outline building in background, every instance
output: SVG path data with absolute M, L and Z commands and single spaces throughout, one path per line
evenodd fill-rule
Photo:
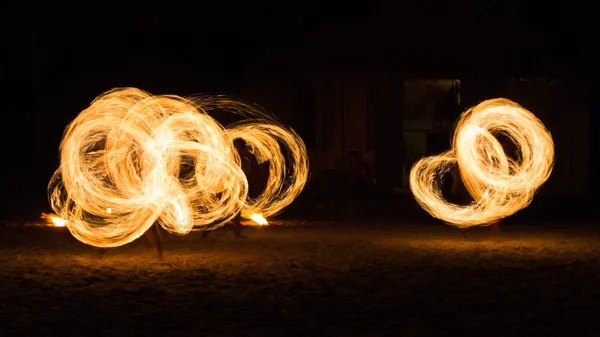
M 282 121 L 292 126 L 304 139 L 309 150 L 313 184 L 322 185 L 335 184 L 348 160 L 348 154 L 358 152 L 360 159 L 372 167 L 372 182 L 382 191 L 408 192 L 408 173 L 413 163 L 423 156 L 442 152 L 449 148 L 453 123 L 466 108 L 488 98 L 503 97 L 516 101 L 537 115 L 552 133 L 556 148 L 555 170 L 549 181 L 540 189 L 540 194 L 556 196 L 583 196 L 588 192 L 590 143 L 588 82 L 573 82 L 557 65 L 569 61 L 560 59 L 547 35 L 520 27 L 518 18 L 503 18 L 505 24 L 496 23 L 474 29 L 464 22 L 430 24 L 431 37 L 422 32 L 416 37 L 409 33 L 420 28 L 409 13 L 400 13 L 384 6 L 366 21 L 349 26 L 332 26 L 325 30 L 314 33 L 293 49 L 281 51 L 247 69 L 242 82 L 243 95 L 278 115 Z M 494 39 L 509 39 L 512 48 L 502 48 L 487 42 Z

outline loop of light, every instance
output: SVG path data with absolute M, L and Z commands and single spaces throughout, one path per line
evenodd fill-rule
M 554 163 L 554 143 L 549 132 L 537 117 L 516 103 L 504 98 L 498 98 L 485 101 L 464 112 L 458 121 L 450 150 L 439 155 L 422 158 L 412 168 L 410 174 L 410 188 L 415 198 L 422 208 L 434 217 L 458 227 L 468 227 L 490 224 L 500 219 L 511 215 L 529 205 L 538 189 L 550 176 Z M 461 177 L 465 186 L 475 201 L 469 205 L 463 206 L 450 203 L 442 196 L 441 177 L 451 169 L 453 165 L 458 165 Z M 503 135 L 516 146 L 516 158 L 507 157 L 502 146 L 495 135 Z
M 170 233 L 184 235 L 195 229 L 208 230 L 221 226 L 231 220 L 240 212 L 243 217 L 261 220 L 260 215 L 267 217 L 274 215 L 290 204 L 304 187 L 308 177 L 308 163 L 305 145 L 298 135 L 255 106 L 221 96 L 201 96 L 188 98 L 162 95 L 154 96 L 135 88 L 122 88 L 109 91 L 96 98 L 66 129 L 60 148 L 60 166 L 49 183 L 48 190 L 51 209 L 63 220 L 74 237 L 86 244 L 101 247 L 121 246 L 138 238 L 157 221 Z M 248 198 L 248 181 L 240 165 L 240 157 L 232 142 L 237 138 L 244 139 L 259 162 L 269 162 L 269 179 L 263 193 L 254 199 Z M 208 114 L 215 109 L 240 114 L 245 119 L 229 128 L 224 127 Z

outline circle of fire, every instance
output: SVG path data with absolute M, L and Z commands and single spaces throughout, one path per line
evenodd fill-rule
M 434 217 L 458 227 L 470 227 L 480 225 L 487 225 L 517 212 L 530 204 L 536 191 L 550 176 L 554 163 L 554 143 L 549 132 L 538 118 L 515 102 L 502 98 L 498 98 L 485 101 L 465 111 L 460 117 L 455 130 L 451 150 L 438 155 L 420 159 L 412 168 L 410 174 L 410 188 L 415 198 L 422 208 Z M 469 205 L 463 206 L 450 203 L 442 196 L 441 179 L 454 165 L 458 165 L 460 175 L 467 190 L 475 201 Z M 516 146 L 516 159 L 508 157 L 495 135 L 503 135 Z
M 255 106 L 221 96 L 202 96 L 187 98 L 169 95 L 154 96 L 135 88 L 121 88 L 109 91 L 99 96 L 67 126 L 60 147 L 60 166 L 53 176 L 48 187 L 50 206 L 59 217 L 64 220 L 73 236 L 84 243 L 99 247 L 114 247 L 123 245 L 140 237 L 157 221 L 170 233 L 184 235 L 193 230 L 209 230 L 222 226 L 241 212 L 242 217 L 265 223 L 264 218 L 274 215 L 290 204 L 303 189 L 308 177 L 308 165 L 306 149 L 302 139 L 292 130 L 284 127 L 272 117 Z M 259 163 L 268 161 L 269 177 L 264 191 L 253 200 L 248 195 L 248 181 L 241 167 L 240 157 L 234 145 L 234 139 L 243 139 Z M 212 110 L 228 111 L 244 117 L 242 121 L 225 128 L 209 115 Z

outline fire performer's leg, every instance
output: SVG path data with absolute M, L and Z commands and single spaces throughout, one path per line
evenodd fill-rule
M 159 223 L 154 223 L 152 226 L 145 234 L 148 240 L 154 249 L 157 254 L 157 257 L 159 261 L 163 261 L 162 233 L 161 235 L 160 228 L 158 224 Z
M 500 221 L 495 221 L 491 226 L 491 236 L 493 240 L 498 240 L 500 235 Z
M 464 227 L 465 228 L 460 228 L 460 230 L 462 234 L 462 235 L 465 240 L 468 239 L 468 228 Z
M 234 232 L 234 236 L 237 238 L 247 238 L 241 234 L 242 225 L 241 222 L 241 212 L 236 215 L 236 217 L 232 220 L 233 224 Z

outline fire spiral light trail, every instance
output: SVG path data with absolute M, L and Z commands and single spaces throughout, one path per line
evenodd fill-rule
M 60 148 L 60 166 L 50 181 L 48 188 L 50 205 L 76 239 L 90 245 L 100 247 L 116 247 L 130 242 L 144 234 L 156 220 L 170 233 L 184 235 L 193 230 L 211 230 L 231 221 L 240 211 L 243 217 L 266 223 L 265 217 L 275 215 L 292 202 L 303 189 L 308 177 L 308 165 L 306 149 L 302 139 L 292 130 L 284 127 L 272 117 L 255 106 L 221 96 L 202 96 L 187 98 L 169 95 L 155 96 L 135 88 L 122 88 L 109 91 L 94 100 L 66 129 Z M 241 168 L 239 155 L 234 146 L 234 139 L 243 139 L 259 163 L 269 161 L 269 178 L 263 193 L 254 199 L 249 199 L 247 178 Z M 245 118 L 227 129 L 210 116 L 210 112 L 219 110 L 237 114 Z
M 526 207 L 530 204 L 536 191 L 549 177 L 552 171 L 554 162 L 554 145 L 551 135 L 539 119 L 518 104 L 507 99 L 499 98 L 485 101 L 463 113 L 458 121 L 452 142 L 451 150 L 436 156 L 422 158 L 412 168 L 410 174 L 410 188 L 415 198 L 422 208 L 434 217 L 458 227 L 468 227 L 490 224 L 504 217 L 509 216 Z M 442 195 L 441 181 L 443 175 L 451 169 L 454 165 L 458 166 L 463 183 L 475 201 L 466 206 L 455 205 L 446 201 Z M 503 135 L 516 146 L 517 159 L 507 157 L 502 146 L 495 135 Z

